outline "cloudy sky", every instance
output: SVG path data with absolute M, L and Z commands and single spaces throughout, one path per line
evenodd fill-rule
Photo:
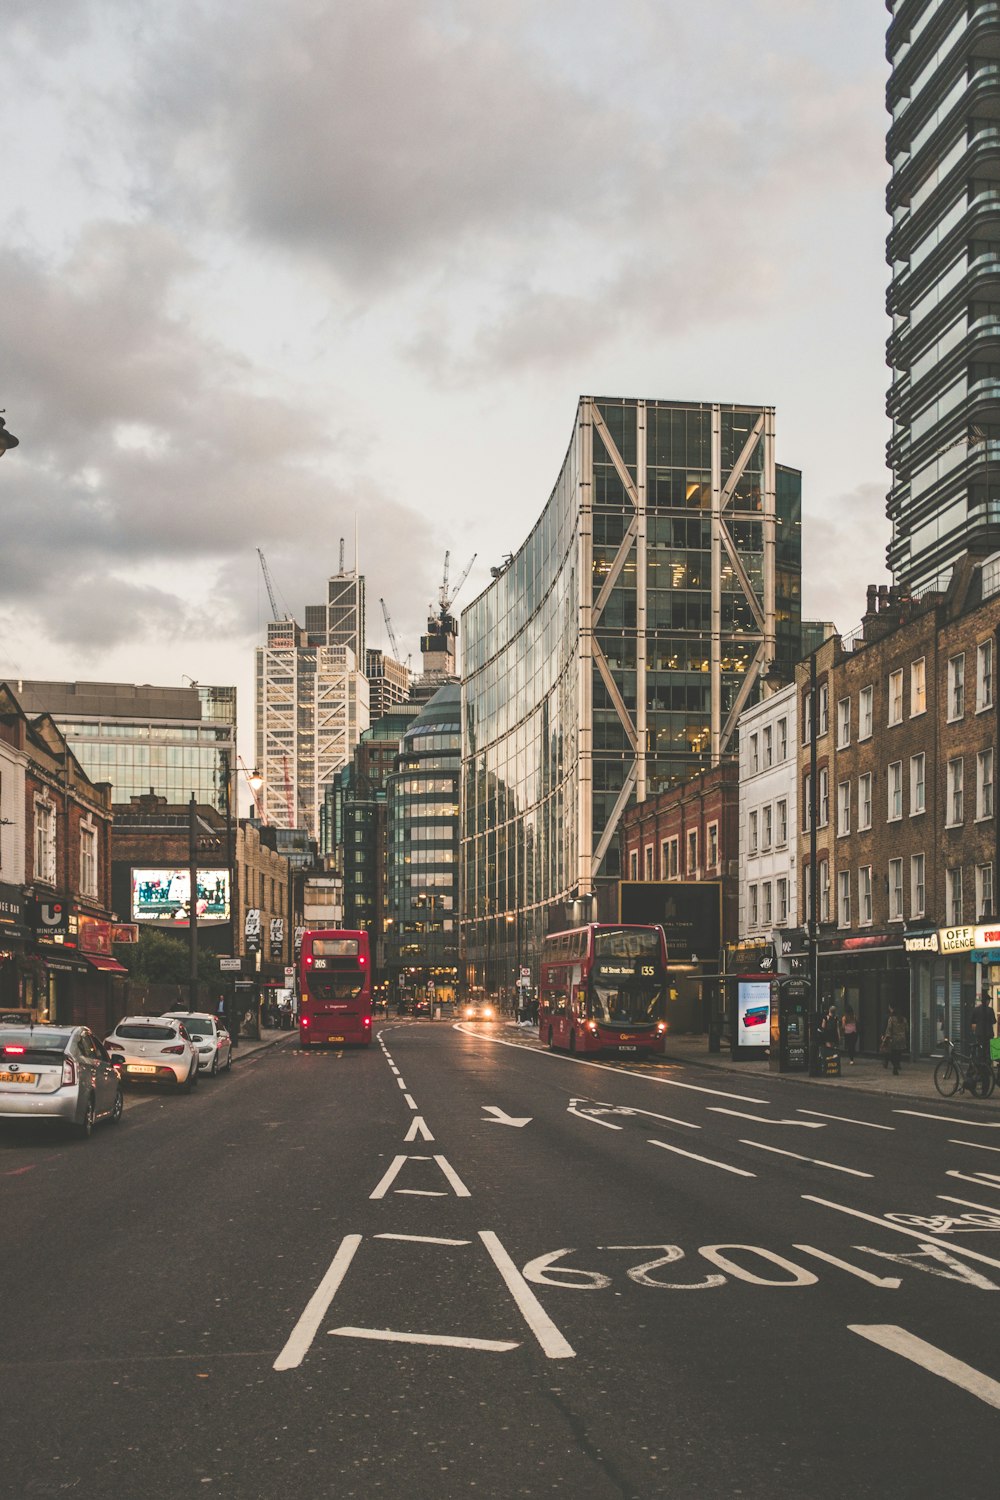
M 6 0 L 0 52 L 0 124 L 5 145 L 0 202 L 0 406 L 22 445 L 0 464 L 0 673 L 9 676 L 238 683 L 245 754 L 252 756 L 252 651 L 269 615 L 255 548 L 264 549 L 283 605 L 300 618 L 337 566 L 338 539 L 359 529 L 372 644 L 386 642 L 378 600 L 385 595 L 404 651 L 412 651 L 450 548 L 453 578 L 478 553 L 459 603 L 471 599 L 495 562 L 524 538 L 557 477 L 580 393 L 775 404 L 779 459 L 804 470 L 805 611 L 851 629 L 863 610 L 865 584 L 884 579 L 885 414 L 884 9 L 870 0 L 478 0 L 290 0 L 255 11 L 240 0 Z

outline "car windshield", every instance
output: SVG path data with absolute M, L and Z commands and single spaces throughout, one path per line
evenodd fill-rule
M 663 987 L 657 984 L 641 983 L 599 983 L 593 985 L 591 995 L 591 1012 L 594 1019 L 615 1024 L 633 1024 L 660 1020 L 664 1013 Z
M 190 1037 L 199 1036 L 208 1036 L 212 1034 L 213 1027 L 211 1018 L 204 1016 L 191 1016 L 186 1015 L 175 1018 L 181 1022 Z
M 172 1039 L 178 1034 L 175 1026 L 133 1023 L 124 1023 L 117 1027 L 114 1034 L 117 1038 L 147 1041 L 163 1041 Z
M 72 1035 L 64 1031 L 54 1031 L 48 1028 L 19 1029 L 15 1030 L 0 1029 L 0 1048 L 12 1047 L 23 1047 L 34 1053 L 41 1052 L 64 1053 Z

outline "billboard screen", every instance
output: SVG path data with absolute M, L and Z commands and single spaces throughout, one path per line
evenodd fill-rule
M 188 924 L 188 906 L 190 895 L 189 872 L 187 868 L 158 867 L 154 868 L 133 868 L 131 875 L 131 917 L 133 922 L 186 928 Z M 197 916 L 199 924 L 220 923 L 230 919 L 230 875 L 227 868 L 198 869 Z
M 737 984 L 737 1046 L 765 1047 L 770 1044 L 771 979 L 758 980 L 740 979 Z

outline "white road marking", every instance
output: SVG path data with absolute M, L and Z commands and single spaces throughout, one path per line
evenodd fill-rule
M 522 1316 L 547 1357 L 551 1359 L 575 1357 L 575 1351 L 552 1321 L 493 1231 L 479 1230 L 479 1236 L 498 1269 Z
M 418 1107 L 415 1101 L 409 1093 L 404 1093 L 404 1099 L 411 1110 L 416 1111 Z
M 922 1111 L 899 1109 L 894 1109 L 893 1112 L 908 1116 L 963 1125 L 968 1128 L 979 1128 L 1000 1129 L 1000 1122 L 977 1121 L 961 1117 L 951 1117 L 938 1114 L 932 1114 Z
M 329 1330 L 330 1335 L 428 1346 L 437 1346 L 494 1352 L 508 1352 L 520 1347 L 520 1342 L 479 1339 L 470 1337 L 409 1333 L 387 1330 L 366 1329 L 347 1326 Z
M 897 1325 L 856 1325 L 847 1325 L 849 1330 L 877 1345 L 904 1358 L 959 1387 L 994 1408 L 1000 1410 L 1000 1383 Z
M 591 1113 L 586 1113 L 575 1108 L 576 1104 L 588 1102 L 581 1100 L 571 1100 L 567 1108 L 567 1112 L 577 1117 L 606 1128 L 618 1131 L 623 1131 L 624 1127 L 610 1122 Z
M 783 1125 L 811 1129 L 826 1128 L 826 1126 L 818 1122 L 808 1121 L 799 1121 L 787 1119 L 774 1119 L 762 1117 L 717 1106 L 708 1106 L 708 1111 L 735 1117 L 769 1125 Z
M 946 1240 L 923 1230 L 911 1228 L 871 1214 L 812 1195 L 804 1194 L 802 1199 L 893 1231 L 929 1244 L 935 1245 L 957 1255 L 1000 1269 L 1000 1260 L 975 1251 L 963 1244 L 959 1245 L 953 1240 Z
M 624 1117 L 635 1117 L 640 1116 L 689 1129 L 700 1130 L 701 1126 L 688 1121 L 666 1116 L 659 1113 L 634 1107 L 612 1105 L 584 1099 L 574 1098 L 567 1107 L 568 1111 L 599 1124 L 608 1124 L 598 1116 L 604 1113 L 613 1114 Z M 589 1110 L 599 1112 L 585 1114 L 575 1108 L 576 1105 L 583 1105 Z M 609 1124 L 608 1128 L 621 1130 L 625 1127 Z
M 468 1198 L 472 1196 L 470 1192 L 444 1157 L 436 1154 L 434 1159 L 453 1188 L 456 1196 Z
M 949 1143 L 971 1148 L 995 1152 L 1000 1152 L 1000 1147 L 996 1146 L 991 1146 L 984 1143 L 965 1141 L 950 1139 Z
M 838 1257 L 810 1245 L 796 1244 L 793 1248 L 839 1268 L 874 1286 L 887 1289 L 898 1289 L 901 1284 L 901 1278 L 893 1277 L 880 1277 L 865 1269 L 856 1266 Z
M 945 1175 L 957 1179 L 971 1182 L 978 1186 L 982 1186 L 992 1190 L 1000 1190 L 1000 1177 L 993 1173 L 985 1172 L 979 1172 L 972 1175 L 965 1174 L 955 1169 L 948 1169 Z
M 429 1156 L 428 1155 L 397 1155 L 370 1196 L 372 1200 L 383 1199 L 395 1179 L 407 1161 L 435 1162 L 458 1197 L 472 1197 L 470 1192 L 444 1157 L 439 1155 Z M 405 1189 L 399 1188 L 395 1192 L 426 1196 L 444 1196 L 441 1192 L 429 1190 Z
M 895 1127 L 888 1126 L 837 1115 L 827 1114 L 817 1111 L 799 1108 L 797 1112 L 828 1120 L 833 1120 L 885 1131 L 894 1131 Z
M 486 1113 L 491 1114 L 495 1118 L 482 1123 L 493 1123 L 521 1128 L 532 1122 L 532 1117 L 512 1117 L 506 1114 L 499 1106 L 481 1106 Z
M 937 1195 L 939 1200 L 978 1210 L 994 1217 L 1000 1224 L 1000 1205 L 990 1205 L 982 1204 L 956 1197 L 945 1195 Z
M 429 1196 L 440 1197 L 447 1196 L 443 1190 L 423 1190 L 411 1188 L 400 1188 L 395 1190 L 398 1194 L 402 1194 L 416 1196 Z
M 455 1239 L 393 1233 L 377 1233 L 373 1238 L 378 1239 L 431 1244 L 446 1246 L 468 1246 L 473 1242 L 465 1239 Z
M 810 1157 L 762 1143 L 748 1140 L 741 1140 L 741 1144 L 795 1159 L 799 1161 L 806 1162 L 857 1177 L 872 1179 L 873 1174 Z
M 676 1146 L 657 1140 L 649 1140 L 648 1143 L 663 1149 L 699 1162 L 710 1165 L 734 1174 L 749 1178 L 755 1178 L 756 1174 L 752 1172 L 683 1150 Z
M 433 1142 L 434 1137 L 419 1114 L 412 1120 L 410 1129 L 404 1138 L 405 1143 L 421 1139 L 427 1142 Z
M 398 1086 L 401 1090 L 406 1091 L 407 1087 L 404 1080 L 398 1075 L 396 1080 Z
M 303 1312 L 273 1365 L 274 1370 L 281 1371 L 298 1367 L 311 1345 L 321 1322 L 344 1278 L 362 1239 L 360 1234 L 345 1235 L 331 1264 Z
M 406 1161 L 411 1159 L 404 1155 L 397 1155 L 369 1198 L 375 1200 L 384 1198 L 385 1194 Z M 426 1156 L 415 1159 L 427 1160 Z

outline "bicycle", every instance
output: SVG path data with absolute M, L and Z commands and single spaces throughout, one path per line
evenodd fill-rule
M 976 1097 L 987 1098 L 992 1093 L 997 1081 L 991 1061 L 978 1055 L 962 1054 L 948 1038 L 943 1042 L 947 1053 L 936 1064 L 933 1077 L 936 1089 L 944 1097 L 951 1097 L 957 1092 L 967 1092 Z

